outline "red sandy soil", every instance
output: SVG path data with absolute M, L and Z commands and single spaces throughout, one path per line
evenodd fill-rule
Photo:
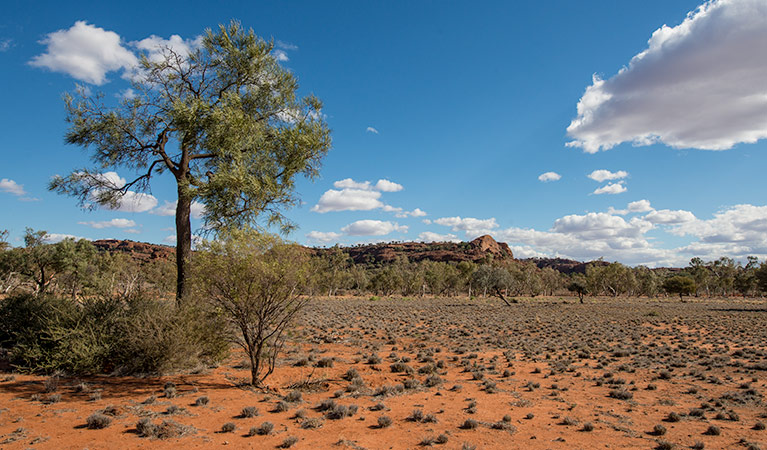
M 84 378 L 60 378 L 56 393 L 62 396 L 57 403 L 46 403 L 52 394 L 44 392 L 45 377 L 0 372 L 0 449 L 29 449 L 209 448 L 223 446 L 238 448 L 276 448 L 290 435 L 299 439 L 292 448 L 387 449 L 424 448 L 423 439 L 444 434 L 449 439 L 443 444 L 432 444 L 434 448 L 461 449 L 465 442 L 479 449 L 612 449 L 655 448 L 660 440 L 670 441 L 677 449 L 690 448 L 698 440 L 708 449 L 745 448 L 748 443 L 766 448 L 767 431 L 752 429 L 767 410 L 760 402 L 725 406 L 727 411 L 735 411 L 740 420 L 716 420 L 716 410 L 706 410 L 703 418 L 686 414 L 706 401 L 743 388 L 744 383 L 759 392 L 766 392 L 763 372 L 748 373 L 738 366 L 715 367 L 705 374 L 725 380 L 719 385 L 679 376 L 688 369 L 678 369 L 671 378 L 659 378 L 657 369 L 640 367 L 629 371 L 621 370 L 620 362 L 631 357 L 617 357 L 610 367 L 612 378 L 626 380 L 620 386 L 598 383 L 607 370 L 595 368 L 600 353 L 574 361 L 567 370 L 554 372 L 549 364 L 559 358 L 555 353 L 533 357 L 517 351 L 509 361 L 499 348 L 460 355 L 480 364 L 497 366 L 485 372 L 485 378 L 496 382 L 495 392 L 490 393 L 452 358 L 454 346 L 438 344 L 426 336 L 379 343 L 370 350 L 353 341 L 327 344 L 306 342 L 292 344 L 284 361 L 268 380 L 268 389 L 253 390 L 245 385 L 250 373 L 239 365 L 244 356 L 237 351 L 224 365 L 198 373 L 146 378 L 100 376 Z M 416 370 L 425 365 L 417 360 L 418 350 L 435 346 L 434 359 L 445 363 L 438 371 L 443 381 L 439 386 L 421 388 L 385 396 L 372 395 L 378 387 L 401 383 L 410 376 L 390 371 L 391 353 L 412 358 L 408 363 Z M 653 323 L 641 319 L 632 326 L 646 335 L 646 343 L 668 341 L 672 334 L 685 337 L 688 343 L 702 338 L 704 330 L 675 325 L 672 320 Z M 183 437 L 162 440 L 139 437 L 135 426 L 142 417 L 150 417 L 155 424 L 170 419 L 194 429 Z M 333 398 L 338 404 L 359 406 L 354 416 L 330 421 L 314 408 L 322 401 Z M 86 417 L 111 405 L 119 409 L 110 426 L 104 429 L 87 429 Z M 278 401 L 303 381 L 303 400 L 284 412 L 273 412 Z M 352 367 L 358 370 L 367 388 L 356 394 L 344 392 L 349 383 L 341 377 Z M 292 363 L 309 353 L 317 359 L 334 357 L 333 367 L 295 367 Z M 303 409 L 307 417 L 323 418 L 322 427 L 303 430 L 295 413 Z M 415 408 L 436 416 L 437 423 L 418 423 L 406 420 Z M 270 436 L 248 436 L 249 429 L 268 421 L 275 425 Z M 628 400 L 611 398 L 609 391 L 625 386 L 634 396 Z M 256 406 L 260 415 L 252 418 L 239 418 L 243 407 Z M 163 393 L 166 382 L 176 383 L 177 396 L 167 399 Z M 390 427 L 379 428 L 377 419 L 384 414 L 393 420 Z M 477 429 L 461 429 L 466 418 L 478 421 Z M 679 422 L 663 421 L 673 411 L 684 415 Z M 493 429 L 508 414 L 510 429 Z M 719 436 L 703 434 L 713 424 L 722 430 Z M 383 361 L 370 365 L 364 355 L 377 354 Z M 654 426 L 663 425 L 668 431 L 662 436 L 652 434 Z M 547 320 L 536 311 L 530 327 Z M 236 425 L 234 432 L 220 432 L 227 421 Z M 208 396 L 208 405 L 195 406 L 196 398 Z M 386 409 L 372 412 L 369 407 L 383 401 Z M 77 386 L 85 382 L 91 392 L 77 392 Z M 165 414 L 171 404 L 182 412 Z M 476 413 L 466 410 L 472 401 L 476 402 Z M 593 424 L 593 431 L 583 431 L 585 422 Z M 92 392 L 100 392 L 100 399 L 92 401 Z M 528 388 L 530 382 L 540 384 L 540 388 Z M 531 331 L 531 339 L 544 339 Z M 415 373 L 422 382 L 428 375 Z M 155 401 L 144 404 L 153 395 Z

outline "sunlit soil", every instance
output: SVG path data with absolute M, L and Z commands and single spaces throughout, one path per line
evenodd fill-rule
M 295 332 L 266 388 L 253 390 L 246 385 L 250 372 L 240 351 L 219 367 L 202 369 L 198 373 L 146 378 L 102 377 L 52 379 L 6 372 L 0 374 L 0 448 L 207 448 L 224 445 L 236 448 L 309 448 L 390 449 L 431 447 L 450 449 L 707 448 L 767 448 L 767 410 L 765 403 L 767 368 L 767 302 L 756 300 L 654 301 L 631 299 L 588 299 L 583 306 L 574 299 L 536 298 L 508 307 L 495 300 L 450 299 L 313 300 L 301 316 L 301 327 Z M 142 437 L 141 419 L 161 427 L 152 436 Z M 95 428 L 105 423 L 89 417 L 98 412 L 108 417 L 106 428 Z

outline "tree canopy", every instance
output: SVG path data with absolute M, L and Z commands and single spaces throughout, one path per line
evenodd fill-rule
M 204 204 L 203 229 L 212 232 L 251 225 L 276 226 L 285 232 L 294 226 L 282 214 L 283 208 L 296 204 L 295 181 L 297 174 L 313 178 L 317 175 L 322 159 L 331 146 L 330 131 L 321 112 L 322 102 L 312 95 L 298 97 L 298 83 L 293 74 L 281 66 L 272 54 L 273 44 L 262 39 L 235 21 L 226 26 L 221 25 L 217 31 L 207 30 L 198 46 L 187 52 L 168 47 L 144 54 L 131 76 L 132 94 L 115 106 L 106 104 L 103 94 L 91 95 L 84 89 L 65 97 L 69 127 L 65 142 L 92 149 L 93 167 L 77 169 L 67 176 L 53 178 L 49 189 L 76 197 L 85 209 L 103 205 L 114 207 L 127 195 L 150 191 L 151 180 L 168 171 L 177 183 L 176 225 L 178 282 L 177 297 L 182 298 L 188 290 L 186 279 L 192 239 L 190 216 L 192 201 Z M 104 173 L 111 169 L 126 169 L 137 175 L 131 181 L 123 181 Z

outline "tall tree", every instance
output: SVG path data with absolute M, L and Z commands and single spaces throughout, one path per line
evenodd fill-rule
M 293 74 L 279 65 L 272 53 L 273 46 L 235 22 L 214 31 L 207 30 L 199 46 L 186 53 L 167 47 L 141 57 L 139 66 L 132 78 L 133 96 L 114 106 L 105 105 L 103 95 L 90 96 L 86 90 L 79 90 L 76 97 L 66 95 L 67 120 L 70 126 L 66 136 L 67 143 L 93 149 L 91 157 L 95 167 L 76 170 L 67 176 L 53 178 L 49 189 L 77 197 L 83 207 L 92 208 L 100 204 L 114 207 L 130 191 L 147 192 L 156 176 L 169 171 L 177 185 L 176 223 L 177 249 L 177 298 L 183 298 L 188 292 L 187 274 L 192 242 L 190 216 L 193 200 L 204 204 L 204 229 L 213 231 L 255 224 L 278 226 L 285 232 L 293 227 L 280 210 L 297 202 L 294 186 L 296 176 L 302 174 L 312 179 L 317 175 L 322 158 L 331 147 L 330 132 L 321 112 L 321 102 L 314 96 L 299 97 L 297 81 Z M 130 182 L 118 182 L 102 173 L 107 169 L 127 169 L 137 174 Z

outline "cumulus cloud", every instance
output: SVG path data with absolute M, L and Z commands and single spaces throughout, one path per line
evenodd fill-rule
M 116 205 L 103 205 L 109 209 L 124 212 L 146 212 L 156 207 L 159 201 L 150 194 L 136 192 L 128 190 L 118 199 Z M 94 187 L 98 186 L 92 193 L 92 200 L 95 201 L 99 194 L 99 190 L 104 189 L 120 189 L 125 186 L 126 180 L 113 171 L 97 174 L 81 174 L 84 178 L 80 181 Z
M 348 188 L 350 189 L 335 190 L 331 189 L 322 194 L 318 202 L 310 211 L 321 213 L 340 211 L 365 211 L 383 207 L 385 205 L 379 200 L 381 193 L 377 191 Z
M 682 23 L 675 27 L 663 26 L 655 31 L 649 39 L 647 48 L 632 58 L 628 65 L 611 78 L 604 80 L 596 76 L 577 105 L 577 116 L 566 129 L 574 140 L 566 144 L 591 153 L 609 149 L 623 142 L 641 146 L 661 142 L 671 147 L 716 150 L 726 150 L 738 143 L 752 143 L 767 136 L 767 98 L 763 83 L 767 76 L 767 58 L 763 58 L 767 47 L 767 2 L 760 0 L 714 0 L 705 3 L 689 14 Z
M 612 180 L 625 178 L 629 175 L 628 172 L 621 170 L 616 172 L 612 172 L 608 170 L 602 169 L 598 169 L 600 170 L 595 170 L 586 176 L 595 181 L 599 182 L 603 182 L 608 180 Z
M 23 187 L 23 185 L 19 184 L 13 180 L 4 178 L 0 182 L 0 191 L 9 193 L 18 196 L 23 196 L 27 195 Z
M 433 223 L 444 226 L 448 226 L 454 231 L 463 231 L 467 237 L 472 238 L 485 234 L 490 234 L 494 229 L 499 228 L 495 218 L 485 219 L 480 219 L 468 217 L 464 218 L 457 216 L 454 217 L 447 217 L 435 219 Z
M 627 188 L 624 186 L 622 181 L 615 183 L 610 183 L 593 191 L 593 194 L 597 195 L 606 194 L 618 194 L 626 192 Z
M 397 192 L 403 190 L 403 186 L 397 183 L 384 179 L 379 179 L 375 186 L 375 189 L 384 192 Z
M 158 202 L 156 198 L 150 194 L 127 191 L 118 201 L 117 207 L 111 208 L 110 209 L 123 212 L 146 212 L 156 207 Z
M 285 62 L 289 61 L 289 58 L 287 54 L 284 50 L 278 49 L 276 49 L 272 51 L 273 56 L 279 61 L 281 62 Z
M 379 236 L 388 234 L 392 232 L 408 232 L 408 226 L 402 226 L 395 222 L 374 220 L 359 220 L 346 226 L 341 229 L 345 234 L 353 236 Z
M 150 210 L 150 214 L 162 216 L 174 216 L 176 212 L 177 200 L 172 202 L 164 201 L 163 205 L 159 206 L 151 211 Z M 205 205 L 196 201 L 192 201 L 190 208 L 190 213 L 192 217 L 196 219 L 200 219 L 205 213 Z
M 329 232 L 311 231 L 305 235 L 309 240 L 325 244 L 332 242 L 337 242 L 343 235 L 339 233 L 333 232 Z
M 87 240 L 91 240 L 91 239 L 78 236 L 69 234 L 55 233 L 47 233 L 45 236 L 45 242 L 50 243 L 57 243 L 62 241 L 66 239 L 70 239 L 79 240 L 83 239 Z
M 379 132 L 376 128 L 369 126 L 366 128 L 366 132 L 372 133 L 375 134 L 379 134 Z
M 177 241 L 177 239 L 176 235 L 167 235 L 163 240 L 164 243 L 170 245 L 176 245 Z M 202 236 L 197 235 L 193 234 L 191 237 L 193 247 L 197 246 L 203 242 L 203 240 Z
M 454 234 L 449 233 L 445 234 L 441 234 L 433 232 L 427 231 L 419 234 L 417 240 L 418 241 L 427 243 L 432 242 L 461 242 L 461 240 Z
M 692 212 L 681 210 L 655 210 L 650 208 L 650 202 L 646 200 L 629 203 L 634 212 L 650 212 L 643 216 L 639 215 L 628 219 L 611 213 L 595 212 L 567 215 L 555 220 L 551 228 L 547 230 L 513 227 L 502 229 L 496 227 L 488 231 L 497 241 L 508 243 L 517 258 L 539 257 L 560 257 L 586 261 L 602 257 L 609 261 L 619 261 L 628 265 L 669 266 L 680 267 L 686 265 L 692 257 L 698 256 L 706 260 L 713 260 L 723 256 L 729 256 L 744 261 L 747 255 L 756 256 L 762 260 L 767 259 L 767 206 L 737 205 L 720 210 L 708 220 L 696 218 Z M 672 241 L 679 242 L 680 238 L 688 238 L 692 241 L 671 248 L 663 247 L 662 232 L 675 236 Z M 473 238 L 472 230 L 464 232 L 465 239 Z M 647 234 L 655 229 L 651 237 Z
M 410 211 L 405 211 L 399 212 L 394 216 L 399 218 L 414 217 L 422 217 L 427 215 L 427 213 L 419 208 L 415 208 L 414 210 Z
M 692 212 L 683 210 L 671 210 L 665 209 L 663 210 L 654 210 L 644 216 L 644 220 L 654 224 L 678 224 L 695 221 L 696 219 Z
M 336 181 L 333 184 L 334 187 L 341 189 L 360 189 L 367 190 L 371 189 L 371 184 L 369 181 L 359 182 L 356 181 L 351 178 L 347 178 L 342 180 Z
M 78 224 L 85 225 L 98 229 L 109 228 L 129 228 L 134 227 L 137 225 L 135 221 L 128 219 L 120 218 L 116 218 L 108 221 L 96 221 L 78 222 Z
M 178 35 L 171 35 L 169 39 L 165 39 L 155 35 L 151 35 L 150 37 L 137 41 L 131 43 L 132 46 L 145 54 L 151 61 L 158 62 L 165 60 L 165 54 L 169 51 L 181 57 L 186 57 L 192 52 L 199 48 L 202 43 L 202 36 L 191 39 L 185 39 Z
M 652 210 L 651 204 L 647 199 L 644 199 L 632 202 L 627 205 L 628 212 L 646 212 Z
M 93 84 L 100 85 L 107 81 L 105 76 L 108 72 L 135 67 L 138 61 L 135 55 L 123 46 L 120 37 L 117 33 L 89 24 L 84 21 L 77 21 L 71 28 L 50 33 L 40 42 L 48 47 L 44 53 L 34 57 L 30 62 L 31 66 L 46 68 L 53 71 L 65 73 L 78 80 Z
M 555 172 L 545 172 L 538 176 L 538 180 L 542 182 L 546 182 L 557 181 L 561 179 L 561 175 Z
M 317 204 L 311 208 L 312 211 L 322 213 L 334 211 L 365 211 L 380 208 L 387 212 L 402 213 L 402 208 L 386 205 L 379 200 L 383 192 L 397 192 L 403 189 L 403 185 L 384 179 L 379 179 L 375 185 L 368 181 L 355 181 L 351 177 L 333 182 L 333 186 L 339 190 L 330 189 L 323 194 Z

